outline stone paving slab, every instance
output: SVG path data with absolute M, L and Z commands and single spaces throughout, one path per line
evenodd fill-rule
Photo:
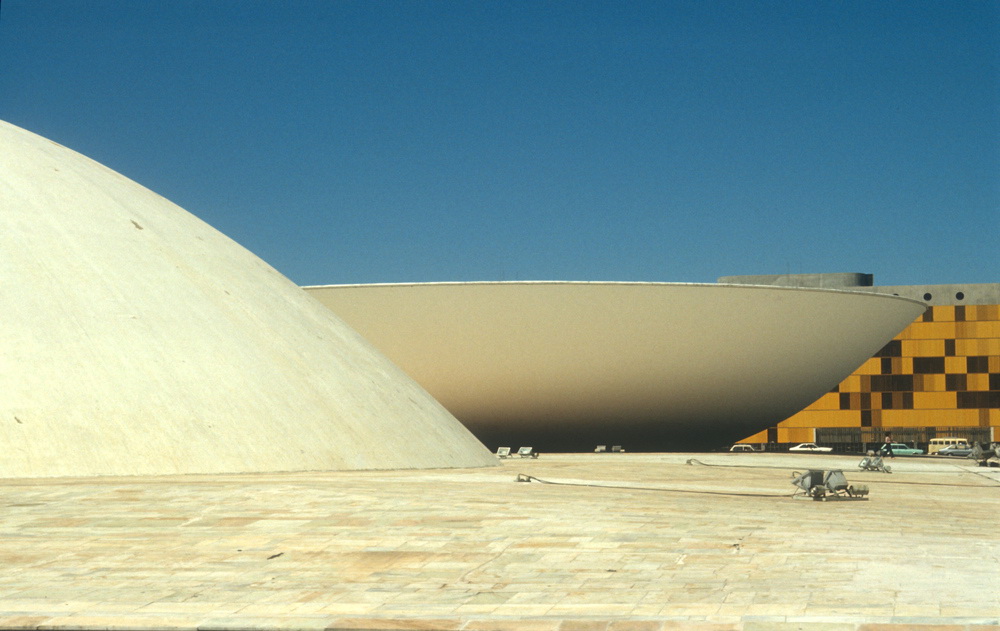
M 892 474 L 856 471 L 857 457 L 780 454 L 544 454 L 540 459 L 507 459 L 496 469 L 71 479 L 0 480 L 0 629 L 279 630 L 309 629 L 615 631 L 809 629 L 839 631 L 1000 629 L 1000 471 L 939 458 L 895 459 Z M 791 473 L 812 468 L 842 468 L 852 484 L 867 484 L 872 492 L 867 501 L 818 502 L 792 498 Z M 517 482 L 518 473 L 533 478 L 531 483 Z

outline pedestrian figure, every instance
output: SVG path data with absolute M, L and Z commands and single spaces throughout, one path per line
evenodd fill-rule
M 894 459 L 894 453 L 892 449 L 892 440 L 891 433 L 886 433 L 884 441 L 884 445 L 882 450 L 884 455 L 888 455 Z

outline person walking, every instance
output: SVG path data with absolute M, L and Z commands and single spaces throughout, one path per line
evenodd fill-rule
M 884 445 L 882 449 L 883 455 L 889 455 L 894 460 L 894 453 L 892 449 L 892 440 L 891 433 L 886 433 L 884 440 Z

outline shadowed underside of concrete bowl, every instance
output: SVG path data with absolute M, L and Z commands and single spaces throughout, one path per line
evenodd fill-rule
M 305 288 L 417 380 L 489 447 L 531 445 L 542 451 L 592 450 L 596 444 L 617 444 L 640 451 L 707 449 L 733 441 L 782 421 L 828 391 L 924 311 L 924 303 L 896 297 L 846 291 L 712 284 L 578 282 L 487 282 L 324 286 Z

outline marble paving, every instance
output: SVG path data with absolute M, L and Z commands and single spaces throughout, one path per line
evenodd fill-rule
M 892 475 L 857 471 L 858 457 L 818 455 L 728 454 L 544 454 L 536 460 L 512 458 L 491 469 L 117 478 L 0 480 L 0 629 L 275 630 L 419 629 L 449 631 L 655 631 L 678 629 L 741 631 L 810 629 L 836 631 L 1000 629 L 1000 471 L 953 458 L 896 458 Z M 851 483 L 869 485 L 867 501 L 816 501 L 792 498 L 791 473 L 812 468 L 843 469 Z M 535 480 L 517 482 L 519 473 Z

